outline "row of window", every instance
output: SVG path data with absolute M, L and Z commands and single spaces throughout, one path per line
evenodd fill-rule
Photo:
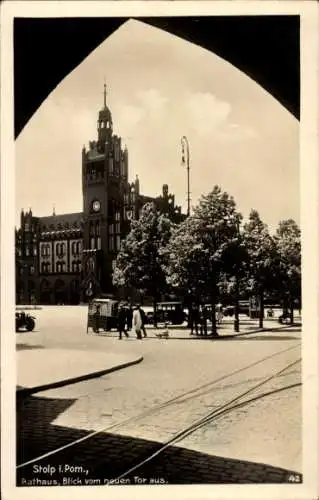
M 27 271 L 28 275 L 33 276 L 35 273 L 35 268 L 32 264 L 30 267 L 26 266 L 25 268 Z M 19 271 L 18 272 L 21 277 L 24 273 L 24 269 L 23 267 L 19 267 Z
M 101 250 L 101 237 L 96 237 L 92 236 L 90 239 L 90 249 L 93 250 Z
M 121 241 L 120 236 L 118 233 L 116 236 L 109 236 L 109 251 L 114 252 L 116 252 L 120 250 Z
M 66 263 L 64 261 L 60 261 L 56 263 L 55 268 L 55 272 L 57 273 L 61 273 L 68 272 Z M 77 273 L 81 272 L 82 266 L 81 262 L 79 261 L 73 261 L 71 265 L 71 272 L 73 273 Z M 51 263 L 43 263 L 45 262 L 41 263 L 41 273 L 43 274 L 52 272 L 52 267 Z
M 81 252 L 82 248 L 82 244 L 79 240 L 78 242 L 72 242 L 71 247 L 71 251 L 72 255 L 79 255 Z M 41 256 L 46 257 L 52 256 L 51 255 L 51 245 L 52 244 L 48 243 L 46 244 L 42 244 L 41 247 Z M 56 254 L 59 256 L 64 256 L 66 253 L 66 244 L 64 243 L 57 243 L 55 249 L 56 247 Z
M 119 176 L 124 177 L 125 175 L 125 167 L 124 162 L 119 163 L 121 164 L 119 169 L 117 164 L 114 168 L 114 165 L 113 158 L 110 158 L 109 163 L 109 174 L 112 176 Z M 90 181 L 94 181 L 98 180 L 103 179 L 104 176 L 104 172 L 98 169 L 91 168 L 88 173 L 88 178 Z
M 100 236 L 101 231 L 100 230 L 100 223 L 98 222 L 93 222 L 91 223 L 90 224 L 90 235 L 93 236 Z
M 120 234 L 121 231 L 120 222 L 118 222 L 114 225 L 115 224 L 110 224 L 109 227 L 109 235 Z
M 37 254 L 37 249 L 34 245 L 34 247 L 25 247 L 24 251 L 24 255 L 28 257 L 29 256 L 36 256 Z M 17 255 L 21 257 L 23 253 L 22 249 L 21 248 L 17 248 Z

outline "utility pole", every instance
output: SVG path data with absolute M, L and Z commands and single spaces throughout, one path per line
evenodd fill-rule
M 187 173 L 187 216 L 191 215 L 190 214 L 190 160 L 189 145 L 188 140 L 186 136 L 181 137 L 182 153 L 182 165 L 186 165 Z

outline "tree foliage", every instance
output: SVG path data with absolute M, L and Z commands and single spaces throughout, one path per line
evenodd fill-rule
M 259 326 L 263 328 L 264 306 L 264 300 L 265 294 L 273 289 L 275 283 L 278 278 L 278 255 L 275 242 L 269 232 L 266 224 L 261 219 L 257 210 L 251 210 L 248 223 L 244 224 L 244 230 L 243 235 L 249 259 L 249 263 L 247 269 L 247 277 L 246 281 L 248 293 L 259 297 Z
M 249 258 L 249 263 L 247 267 L 248 278 L 247 280 L 249 292 L 258 294 L 263 291 L 271 290 L 277 277 L 278 257 L 275 241 L 268 231 L 268 227 L 261 219 L 257 210 L 251 210 L 249 217 L 249 221 L 245 224 L 243 234 L 244 242 Z
M 139 220 L 132 220 L 130 232 L 122 243 L 121 248 L 117 256 L 113 273 L 113 284 L 120 287 L 134 288 L 143 294 L 147 294 L 151 296 L 156 300 L 158 293 L 164 289 L 166 281 L 163 269 L 162 256 L 159 251 L 163 247 L 168 243 L 171 234 L 172 224 L 170 220 L 164 215 L 160 214 L 153 203 L 146 203 L 142 209 Z
M 299 228 L 295 221 L 291 219 L 280 221 L 275 237 L 275 240 L 280 261 L 279 264 L 279 275 L 281 292 L 286 302 L 290 302 L 291 312 L 291 318 L 293 321 L 293 302 L 296 298 L 299 302 L 301 298 L 301 233 Z
M 222 191 L 219 186 L 215 186 L 213 190 L 206 196 L 202 196 L 198 205 L 194 210 L 194 213 L 175 229 L 169 242 L 165 249 L 165 269 L 168 281 L 172 286 L 183 290 L 185 295 L 198 300 L 209 297 L 213 308 L 218 296 L 218 285 L 223 273 L 232 273 L 234 268 L 234 249 L 238 242 L 238 236 L 239 226 L 243 216 L 237 212 L 235 200 L 227 193 Z

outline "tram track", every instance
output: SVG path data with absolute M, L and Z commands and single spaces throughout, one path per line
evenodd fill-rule
M 301 358 L 299 358 L 274 374 L 255 385 L 248 390 L 243 392 L 219 407 L 219 408 L 210 412 L 204 417 L 199 419 L 177 433 L 163 444 L 160 448 L 137 464 L 126 471 L 109 483 L 110 485 L 115 484 L 143 467 L 143 466 L 156 458 L 165 451 L 168 447 L 173 446 L 195 432 L 199 429 L 207 425 L 233 411 L 237 409 L 250 404 L 271 395 L 300 386 L 302 383 L 296 383 L 263 393 L 246 400 L 240 401 L 243 397 L 247 396 L 277 377 L 282 375 L 286 370 L 301 362 Z
M 244 373 L 273 359 L 297 348 L 297 346 L 293 346 L 274 353 L 222 376 L 193 388 L 163 402 L 153 406 L 133 416 L 110 425 L 98 430 L 91 432 L 85 436 L 57 448 L 18 465 L 17 470 L 27 466 L 38 462 L 60 453 L 94 437 L 100 434 L 120 429 L 128 425 L 156 415 L 163 410 L 170 409 L 175 405 L 181 405 L 189 401 L 205 395 L 209 395 L 211 391 L 222 391 L 226 386 L 216 387 L 218 383 L 223 382 L 228 379 Z M 250 401 L 238 402 L 240 399 L 263 386 L 272 380 L 289 375 L 289 369 L 293 368 L 296 364 L 300 362 L 300 358 L 273 374 L 259 381 L 253 387 L 249 388 L 227 402 L 221 404 L 216 408 L 196 421 L 190 426 L 176 433 L 163 445 L 165 450 L 169 446 L 173 445 L 201 426 L 207 425 L 214 419 L 220 418 L 227 413 L 243 405 L 247 405 Z M 255 401 L 263 397 L 301 385 L 298 383 L 277 388 L 254 397 L 251 401 Z

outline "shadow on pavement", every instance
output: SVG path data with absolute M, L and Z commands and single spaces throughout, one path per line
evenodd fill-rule
M 17 486 L 81 485 L 106 484 L 111 480 L 115 479 L 159 449 L 162 443 L 104 432 L 84 440 L 75 445 L 32 464 L 17 469 Z M 140 484 L 134 477 L 145 478 L 144 484 L 157 484 L 151 481 L 157 481 L 161 484 L 214 484 L 237 483 L 287 483 L 291 474 L 298 475 L 301 482 L 301 476 L 297 473 L 268 465 L 213 456 L 176 446 L 169 446 L 164 452 L 127 476 L 121 484 Z M 74 403 L 73 399 L 50 399 L 33 396 L 17 404 L 17 463 L 21 464 L 57 448 L 88 436 L 89 432 L 55 425 L 51 423 L 56 416 Z M 40 465 L 46 468 L 41 470 Z
M 16 346 L 16 350 L 18 351 L 25 350 L 38 349 L 42 349 L 46 346 L 40 345 L 34 345 L 19 343 L 17 343 Z

